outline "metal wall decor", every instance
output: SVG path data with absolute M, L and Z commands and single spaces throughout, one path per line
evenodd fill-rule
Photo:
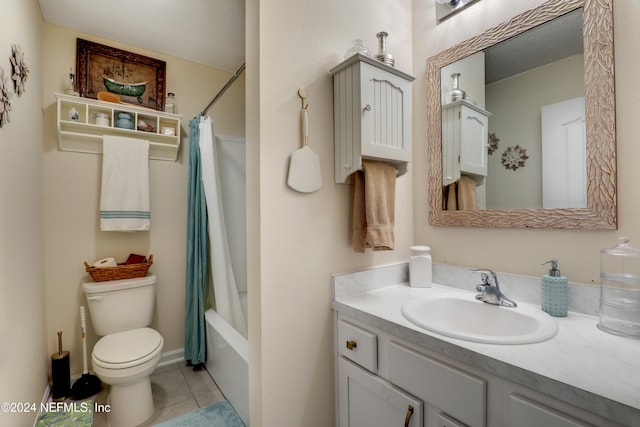
M 508 147 L 502 154 L 501 162 L 504 167 L 508 170 L 510 169 L 514 171 L 520 168 L 525 166 L 526 160 L 529 158 L 526 153 L 526 149 L 519 146 L 520 145 L 516 145 L 512 147 Z
M 500 139 L 496 137 L 495 133 L 490 133 L 488 136 L 488 154 L 491 155 L 498 149 Z
M 11 63 L 12 67 L 12 73 L 11 77 L 14 82 L 14 90 L 15 94 L 19 97 L 25 92 L 25 83 L 27 80 L 30 71 L 26 64 L 24 60 L 24 55 L 21 51 L 20 46 L 16 44 L 12 44 L 12 54 L 10 58 Z
M 11 111 L 11 97 L 12 95 L 9 89 L 9 82 L 4 73 L 4 69 L 0 66 L 0 129 L 6 124 L 10 122 L 9 115 L 9 111 Z

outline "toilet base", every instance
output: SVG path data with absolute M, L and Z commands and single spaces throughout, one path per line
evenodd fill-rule
M 152 396 L 150 377 L 146 376 L 133 383 L 118 385 L 111 385 L 109 397 L 110 411 L 107 418 L 110 426 L 125 427 L 132 427 L 140 424 L 152 416 L 155 409 Z

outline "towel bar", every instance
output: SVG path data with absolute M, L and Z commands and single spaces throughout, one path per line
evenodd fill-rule
M 408 169 L 408 162 L 399 162 L 401 163 L 380 159 L 364 157 L 360 159 L 358 167 L 354 167 L 345 165 L 345 169 L 349 169 L 349 174 L 344 176 L 344 180 L 338 181 L 338 175 L 336 170 L 336 183 L 351 184 L 352 182 L 352 176 L 355 172 L 362 171 L 362 160 L 369 160 L 378 161 L 395 166 L 396 170 L 396 177 L 399 177 L 407 173 Z

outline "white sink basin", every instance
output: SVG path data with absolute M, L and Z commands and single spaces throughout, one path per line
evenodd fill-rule
M 406 302 L 402 307 L 402 313 L 407 320 L 420 327 L 436 333 L 454 338 L 475 342 L 498 344 L 523 344 L 541 342 L 553 338 L 558 332 L 557 321 L 539 308 L 520 303 L 514 308 L 502 307 L 475 300 L 473 293 L 451 295 L 429 295 Z

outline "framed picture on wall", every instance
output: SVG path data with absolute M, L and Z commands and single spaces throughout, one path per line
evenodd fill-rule
M 162 111 L 164 107 L 166 62 L 160 60 L 115 48 L 78 38 L 77 42 L 76 63 L 76 85 L 80 96 L 97 99 L 100 91 L 110 92 L 119 96 L 121 101 L 139 106 L 147 107 Z

